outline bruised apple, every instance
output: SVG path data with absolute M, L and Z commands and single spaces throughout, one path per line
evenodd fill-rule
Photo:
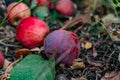
M 30 16 L 31 12 L 29 8 L 26 4 L 22 2 L 18 4 L 16 3 L 18 2 L 14 2 L 10 4 L 9 4 L 7 8 L 8 17 L 8 21 L 14 26 L 17 26 L 20 22 L 21 20 Z
M 74 14 L 75 10 L 75 8 L 73 2 L 70 0 L 60 0 L 56 3 L 55 7 L 56 11 L 62 15 L 66 16 L 70 16 Z
M 64 30 L 58 30 L 54 31 L 47 36 L 44 42 L 44 47 L 46 56 L 50 58 L 50 57 L 54 57 L 56 58 L 56 62 L 58 63 L 62 63 L 67 65 L 71 65 L 73 63 L 74 59 L 78 58 L 80 53 L 80 43 L 78 38 L 76 34 L 72 32 Z
M 2 68 L 4 63 L 4 57 L 2 53 L 0 51 L 0 68 Z
M 18 26 L 16 33 L 16 36 L 19 42 L 24 46 L 28 48 L 32 48 L 42 45 L 44 41 L 44 37 L 49 33 L 49 28 L 47 24 L 42 20 L 38 18 L 33 17 L 30 17 L 23 19 Z

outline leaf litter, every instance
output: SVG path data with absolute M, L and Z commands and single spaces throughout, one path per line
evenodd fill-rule
M 58 29 L 67 29 L 76 33 L 79 37 L 81 44 L 81 53 L 78 60 L 75 61 L 72 66 L 66 66 L 63 64 L 57 64 L 56 67 L 56 79 L 54 80 L 120 80 L 120 47 L 119 28 L 115 28 L 113 27 L 118 25 L 112 23 L 118 23 L 118 17 L 115 16 L 115 13 L 113 13 L 113 9 L 114 8 L 105 6 L 106 5 L 104 4 L 109 5 L 103 0 L 103 3 L 98 3 L 101 5 L 95 7 L 94 13 L 91 14 L 93 15 L 88 15 L 90 12 L 90 6 L 92 5 L 93 7 L 93 4 L 88 4 L 89 2 L 86 0 L 80 0 L 82 1 L 78 1 L 78 2 L 83 3 L 84 6 L 78 6 L 78 14 L 80 9 L 82 13 L 83 11 L 83 15 L 77 16 L 66 18 L 67 17 L 62 17 L 62 20 L 58 18 L 57 20 L 56 17 L 54 22 L 53 20 L 52 22 L 51 17 L 44 18 L 47 20 L 45 21 L 50 20 L 48 23 L 49 23 L 51 31 Z M 21 60 L 21 58 L 19 59 L 18 60 L 17 56 L 20 57 L 21 55 L 36 54 L 41 55 L 46 58 L 46 56 L 44 54 L 44 50 L 41 46 L 35 49 L 31 49 L 31 50 L 26 49 L 16 40 L 15 35 L 15 30 L 10 24 L 6 22 L 1 28 L 0 26 L 0 48 L 1 52 L 5 52 L 4 53 L 5 58 L 10 62 L 6 62 L 6 64 L 9 66 L 2 70 L 4 70 L 5 71 L 0 71 L 1 76 L 0 77 L 5 78 L 2 80 L 6 80 L 9 79 L 9 75 L 11 68 Z M 0 19 L 4 17 L 1 16 L 5 13 L 1 13 L 3 14 L 0 14 Z M 77 4 L 77 0 L 73 1 L 75 2 L 77 6 Z M 90 42 L 90 44 L 85 43 L 87 42 Z M 62 26 L 62 27 L 59 26 L 63 25 Z M 99 1 L 101 0 L 97 0 Z M 107 1 L 109 0 L 105 0 Z M 64 20 L 65 18 L 65 22 Z

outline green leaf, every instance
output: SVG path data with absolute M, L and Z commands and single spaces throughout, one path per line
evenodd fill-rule
M 43 19 L 48 16 L 49 12 L 48 14 L 48 8 L 44 6 L 40 6 L 38 7 L 33 11 L 33 15 L 36 17 L 41 18 L 39 19 Z
M 97 35 L 103 32 L 105 32 L 105 30 L 103 26 L 102 27 L 101 23 L 97 22 L 99 23 L 95 23 L 93 26 L 89 27 L 88 32 L 89 34 L 95 37 L 99 36 Z
M 10 73 L 10 80 L 54 80 L 55 76 L 55 60 L 53 58 L 49 60 L 46 60 L 41 57 L 42 56 L 35 55 L 31 54 L 33 55 L 29 55 L 26 57 L 13 68 Z
M 29 5 L 30 5 L 30 0 L 23 0 L 23 2 Z
M 32 3 L 30 5 L 30 9 L 34 9 L 37 5 L 37 0 L 32 0 Z

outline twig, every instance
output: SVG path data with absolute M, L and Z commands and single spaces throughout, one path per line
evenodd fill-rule
M 10 73 L 10 72 L 14 65 L 15 66 L 21 59 L 22 61 L 22 55 L 21 57 L 9 65 L 5 71 L 5 73 Z
M 9 65 L 5 71 L 0 77 L 0 80 L 8 80 L 10 76 L 10 72 L 15 65 L 21 60 L 22 60 L 22 55 L 21 57 Z
M 84 56 L 87 58 L 87 62 L 91 65 L 98 66 L 98 67 L 102 66 L 102 63 L 98 62 L 100 63 L 93 61 L 95 62 L 91 61 L 91 60 L 88 55 Z
M 112 55 L 116 52 L 114 50 L 110 55 L 108 59 L 107 58 L 107 62 L 111 59 Z
M 76 33 L 82 29 L 83 27 L 83 25 L 79 26 L 76 30 L 75 28 L 74 33 Z
M 17 48 L 21 47 L 19 46 L 8 44 L 6 44 L 2 42 L 3 43 L 0 43 L 2 45 L 9 47 L 19 47 Z
M 59 29 L 65 29 L 66 28 L 78 18 L 76 16 L 75 18 L 68 21 Z
M 89 14 L 85 14 L 85 15 L 79 17 L 77 16 L 74 18 L 66 22 L 60 29 L 65 29 L 70 26 L 71 27 L 72 27 L 79 23 L 79 22 L 86 23 L 89 19 Z

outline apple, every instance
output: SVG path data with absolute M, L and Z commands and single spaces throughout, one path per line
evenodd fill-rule
M 49 26 L 42 20 L 38 18 L 34 17 L 29 17 L 24 19 L 23 19 L 18 26 L 16 33 L 16 36 L 19 42 L 24 46 L 28 48 L 32 48 L 42 45 L 44 41 L 44 39 L 49 32 L 50 30 L 49 31 Z
M 47 3 L 49 1 L 47 0 L 37 0 L 38 5 L 43 5 Z
M 4 60 L 5 60 L 2 52 L 0 52 L 0 68 L 2 68 L 4 64 Z
M 10 4 L 9 4 L 7 8 L 7 12 L 8 14 L 7 18 L 10 23 L 14 26 L 16 27 L 20 22 L 22 20 L 25 18 L 29 17 L 31 14 L 31 12 L 29 8 L 26 4 L 22 2 L 19 4 L 16 3 L 18 2 L 14 2 Z M 16 6 L 16 4 L 17 4 L 17 5 Z
M 55 7 L 56 11 L 62 15 L 65 16 L 70 16 L 74 14 L 75 10 L 75 8 L 73 2 L 70 0 L 60 0 L 56 3 Z
M 49 1 L 47 0 L 24 0 L 25 3 L 30 4 L 33 2 L 31 1 L 36 1 L 37 3 L 37 5 L 44 5 Z
M 73 63 L 74 59 L 78 58 L 80 53 L 80 44 L 78 36 L 74 33 L 69 31 L 63 30 L 56 30 L 54 31 L 48 35 L 45 39 L 44 44 L 45 53 L 48 58 L 54 57 L 56 58 L 56 62 L 58 63 L 62 63 L 66 65 L 71 65 Z

